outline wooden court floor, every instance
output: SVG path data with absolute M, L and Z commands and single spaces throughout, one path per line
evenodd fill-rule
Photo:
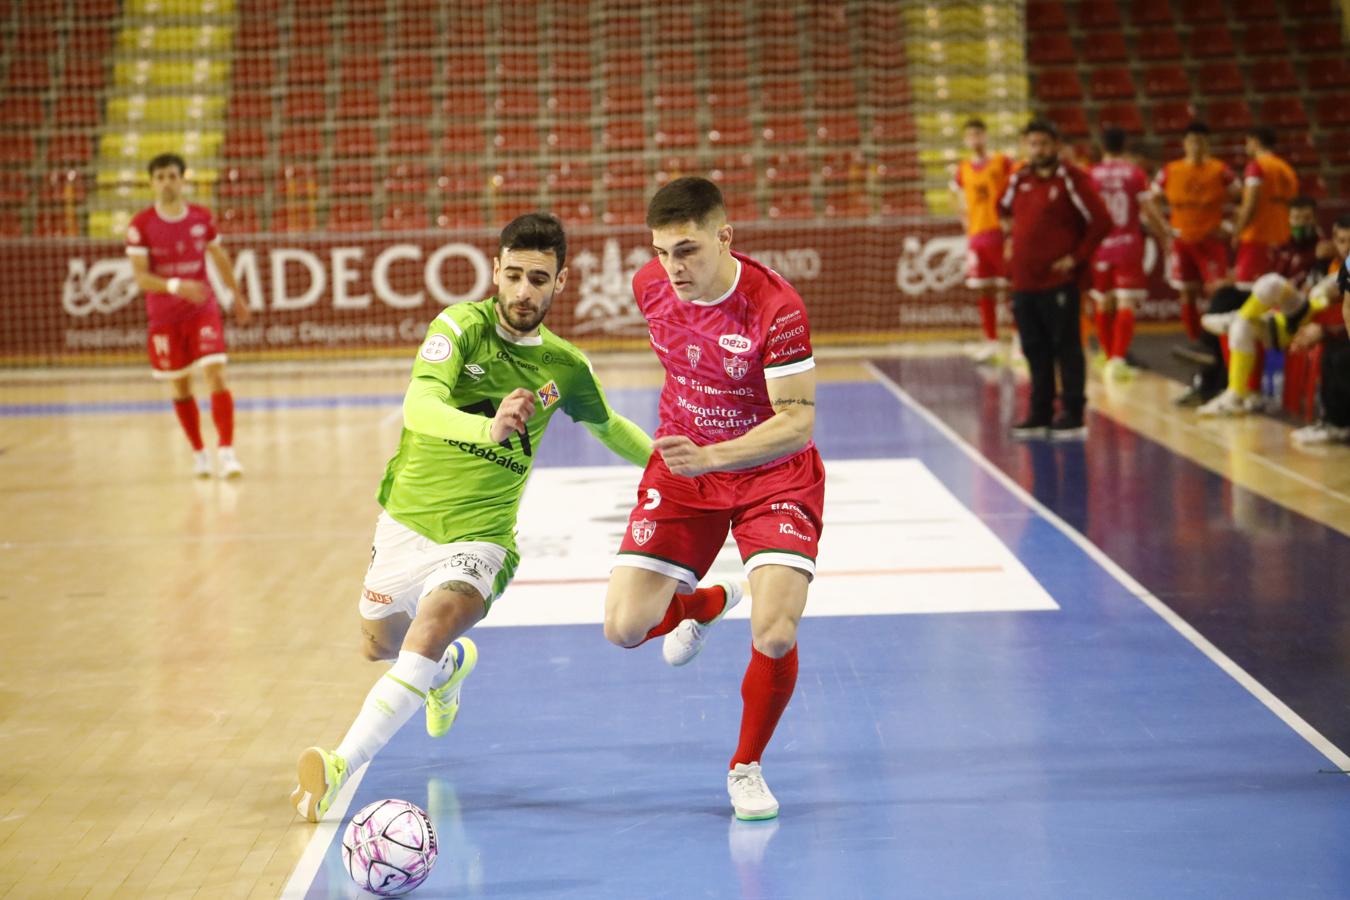
M 239 413 L 236 444 L 248 474 L 238 483 L 190 480 L 188 452 L 158 387 L 138 372 L 0 374 L 0 601 L 4 602 L 0 679 L 0 897 L 275 897 L 312 832 L 286 805 L 296 751 L 319 738 L 340 735 L 379 668 L 358 657 L 354 607 L 375 514 L 374 490 L 397 435 L 406 368 L 398 363 L 343 367 L 234 367 L 234 393 L 243 400 L 313 398 L 313 405 L 248 408 Z M 1204 423 L 1166 403 L 1175 386 L 1146 374 L 1128 385 L 1092 388 L 1096 409 L 1262 495 L 1350 535 L 1350 447 L 1309 454 L 1291 449 L 1287 426 L 1270 420 Z M 659 377 L 645 357 L 596 360 L 608 387 L 655 386 Z M 822 377 L 845 381 L 871 378 L 858 360 L 824 361 Z

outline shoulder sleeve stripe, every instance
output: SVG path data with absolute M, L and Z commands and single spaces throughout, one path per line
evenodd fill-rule
M 444 322 L 450 327 L 457 337 L 462 337 L 463 333 L 462 328 L 444 310 L 436 318 Z
M 1061 172 L 1063 181 L 1065 185 L 1067 194 L 1086 222 L 1091 223 L 1093 218 L 1086 205 L 1081 198 L 1075 186 L 1073 176 L 1067 171 L 1062 169 Z
M 813 356 L 786 363 L 764 367 L 764 375 L 766 379 L 773 379 L 798 374 L 812 369 L 815 365 Z

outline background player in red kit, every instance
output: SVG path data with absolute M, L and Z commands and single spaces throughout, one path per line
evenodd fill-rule
M 815 377 L 808 320 L 801 298 L 777 272 L 731 250 L 732 233 L 720 190 L 705 178 L 687 177 L 666 184 L 650 201 L 647 217 L 657 257 L 634 276 L 634 296 L 648 324 L 651 344 L 666 373 L 654 446 L 610 581 L 606 602 L 605 635 L 613 643 L 630 648 L 664 634 L 663 656 L 672 666 L 688 663 L 701 649 L 709 627 L 742 599 L 740 582 L 697 588 L 732 530 L 754 596 L 751 659 L 742 684 L 743 712 L 739 740 L 726 783 L 737 818 L 759 819 L 776 817 L 779 808 L 760 771 L 761 756 L 793 691 L 797 674 L 796 632 L 814 573 L 824 496 L 824 468 L 813 442 Z
M 225 381 L 226 345 L 221 313 L 207 276 L 206 255 L 209 251 L 218 273 L 234 297 L 233 310 L 240 325 L 249 322 L 250 312 L 233 273 L 229 256 L 222 246 L 209 210 L 183 200 L 184 159 L 171 153 L 155 157 L 148 166 L 155 204 L 135 215 L 127 230 L 127 249 L 138 286 L 145 295 L 149 327 L 148 349 L 154 377 L 172 381 L 175 413 L 194 451 L 194 475 L 208 478 L 212 473 L 211 458 L 203 446 L 198 409 L 191 387 L 191 368 L 200 366 L 211 392 L 211 411 L 219 442 L 217 460 L 221 477 L 238 477 L 243 471 L 233 451 L 233 400 Z
M 1141 168 L 1125 157 L 1126 136 L 1123 129 L 1107 128 L 1102 135 L 1103 160 L 1090 169 L 1091 178 L 1110 216 L 1112 227 L 1093 256 L 1091 296 L 1095 309 L 1095 321 L 1099 344 L 1105 357 L 1104 377 L 1115 379 L 1127 377 L 1132 373 L 1125 358 L 1133 337 L 1135 325 L 1135 305 L 1148 297 L 1147 278 L 1144 267 L 1145 248 L 1143 229 L 1144 222 L 1163 247 L 1166 243 L 1167 229 L 1153 200 L 1148 176 Z

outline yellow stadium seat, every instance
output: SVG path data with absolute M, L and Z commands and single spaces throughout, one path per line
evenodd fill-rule
M 192 61 L 161 61 L 145 59 L 118 61 L 114 67 L 114 78 L 116 85 L 124 87 L 196 87 L 200 89 L 224 90 L 228 86 L 229 66 L 225 61 L 201 57 Z
M 123 15 L 144 17 L 159 16 L 176 16 L 197 18 L 204 16 L 230 16 L 235 14 L 236 10 L 235 0 L 127 0 L 123 11 Z
M 205 55 L 229 54 L 233 39 L 233 29 L 219 26 L 171 27 L 150 25 L 123 29 L 118 36 L 118 48 L 125 53 L 163 52 L 168 53 L 197 53 Z
M 167 124 L 180 125 L 188 123 L 218 123 L 222 121 L 225 107 L 225 97 L 220 94 L 198 94 L 187 96 L 153 96 L 142 93 L 111 98 L 108 103 L 106 119 L 111 124 Z

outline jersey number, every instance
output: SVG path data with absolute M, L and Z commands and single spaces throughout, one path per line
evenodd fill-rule
M 491 399 L 486 398 L 476 403 L 458 408 L 464 412 L 484 415 L 490 419 L 495 417 L 498 408 Z M 532 444 L 527 430 L 519 435 L 524 454 L 528 457 L 532 456 Z M 499 444 L 507 449 L 513 449 L 510 435 L 506 438 Z

